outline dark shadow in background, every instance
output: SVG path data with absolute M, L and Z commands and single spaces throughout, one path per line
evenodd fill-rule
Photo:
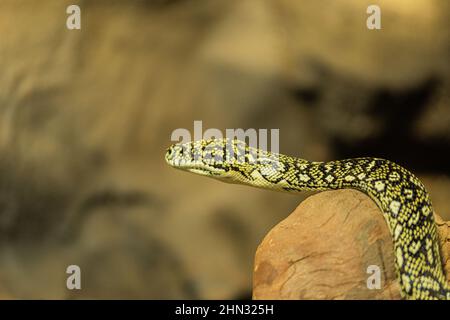
M 413 171 L 431 173 L 441 173 L 450 174 L 450 142 L 444 138 L 421 139 L 413 134 L 414 126 L 428 105 L 430 100 L 441 83 L 436 79 L 429 79 L 417 87 L 410 90 L 396 91 L 385 89 L 380 89 L 371 100 L 371 114 L 374 118 L 381 119 L 384 126 L 382 132 L 379 136 L 363 140 L 356 143 L 348 142 L 336 138 L 331 142 L 338 159 L 366 156 L 371 156 L 385 158 L 396 162 Z

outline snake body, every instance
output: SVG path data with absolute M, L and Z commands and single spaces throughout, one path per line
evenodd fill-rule
M 260 188 L 291 192 L 315 191 L 350 188 L 362 191 L 374 200 L 383 213 L 393 239 L 396 270 L 400 284 L 402 296 L 408 299 L 450 299 L 450 287 L 446 279 L 432 207 L 429 195 L 420 180 L 409 171 L 389 160 L 368 157 L 326 162 L 312 162 L 302 159 L 274 153 L 250 147 L 244 141 L 225 139 L 211 139 L 185 143 L 178 143 L 168 148 L 165 158 L 168 164 L 176 168 L 228 182 L 248 185 Z

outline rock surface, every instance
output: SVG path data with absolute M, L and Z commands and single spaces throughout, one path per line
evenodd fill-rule
M 300 204 L 292 214 L 272 229 L 259 246 L 255 258 L 253 293 L 253 299 L 400 299 L 399 283 L 396 278 L 394 262 L 392 239 L 382 214 L 374 202 L 367 195 L 355 190 L 339 190 L 320 193 L 308 198 Z M 444 259 L 447 263 L 447 271 L 450 266 L 448 255 L 450 251 L 449 225 L 436 215 L 444 252 Z M 380 267 L 381 283 L 380 289 L 368 289 L 367 282 L 372 273 L 368 273 L 368 267 L 373 265 Z

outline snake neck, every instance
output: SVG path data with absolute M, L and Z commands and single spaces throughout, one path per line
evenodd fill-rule
M 403 296 L 410 299 L 450 299 L 450 289 L 446 279 L 441 256 L 437 229 L 434 221 L 432 205 L 428 195 L 422 183 L 411 173 L 402 167 L 392 162 L 386 160 L 373 158 L 361 158 L 327 162 L 313 162 L 281 155 L 276 164 L 276 168 L 256 167 L 246 176 L 244 183 L 257 187 L 292 192 L 314 191 L 351 188 L 364 192 L 374 200 L 383 213 L 393 239 L 396 268 Z

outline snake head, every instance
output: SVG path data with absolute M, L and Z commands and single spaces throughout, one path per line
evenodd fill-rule
M 254 148 L 248 146 L 245 142 L 234 139 L 211 139 L 191 142 L 175 144 L 168 148 L 165 157 L 167 163 L 173 167 L 178 169 L 213 178 L 229 183 L 255 184 L 255 176 L 261 178 L 260 172 L 268 172 L 268 167 L 272 168 L 272 164 L 278 164 L 278 161 L 274 160 L 269 157 L 270 153 Z
M 208 140 L 201 140 L 192 142 L 180 143 L 175 144 L 169 147 L 165 155 L 166 162 L 171 166 L 177 169 L 211 177 L 218 177 L 226 179 L 227 173 L 227 166 L 224 165 L 226 156 L 226 139 L 212 139 Z

